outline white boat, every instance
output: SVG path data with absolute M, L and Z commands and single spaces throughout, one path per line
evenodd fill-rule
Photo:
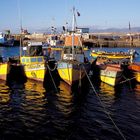
M 0 32 L 0 46 L 13 46 L 14 45 L 14 38 L 13 37 L 10 37 L 10 35 L 6 35 L 6 34 L 4 34 L 4 33 Z M 8 37 L 9 36 L 9 37 Z

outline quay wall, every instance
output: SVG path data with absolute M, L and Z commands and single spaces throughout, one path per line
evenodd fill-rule
M 122 33 L 117 33 L 114 34 L 110 33 L 93 33 L 87 33 L 82 35 L 82 43 L 84 46 L 93 47 L 140 47 L 140 33 L 131 34 L 131 37 L 130 34 Z M 13 36 L 17 39 L 15 40 L 19 40 L 22 35 L 22 39 L 26 41 L 27 40 L 39 41 L 46 42 L 47 40 L 50 36 L 50 34 L 37 34 L 33 33 L 35 34 L 25 34 L 19 35 L 21 34 L 16 34 Z M 64 38 L 63 34 L 60 34 L 58 35 L 61 40 L 64 40 Z

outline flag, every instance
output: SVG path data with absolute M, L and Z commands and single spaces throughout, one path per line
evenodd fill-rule
M 65 30 L 65 26 L 62 26 L 63 30 L 64 32 Z
M 77 10 L 77 15 L 80 16 L 80 14 Z

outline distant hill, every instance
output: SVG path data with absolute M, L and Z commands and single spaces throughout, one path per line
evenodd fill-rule
M 102 29 L 98 29 L 94 28 L 96 29 L 90 28 L 90 32 L 129 32 L 129 29 L 127 28 L 112 28 Z M 131 32 L 140 32 L 140 27 L 133 27 L 132 29 L 131 27 Z
M 96 33 L 99 32 L 99 33 L 102 32 L 102 33 L 105 32 L 115 32 L 124 33 L 128 33 L 129 31 L 129 29 L 127 28 L 109 28 L 105 29 L 93 28 L 93 26 L 85 26 L 83 27 L 89 28 L 89 32 L 94 33 L 95 31 Z M 30 29 L 29 32 L 34 33 L 32 32 L 45 33 L 51 33 L 51 30 L 47 28 L 41 28 L 39 29 Z M 131 27 L 131 32 L 140 32 L 140 27 L 133 27 L 132 29 Z M 62 31 L 62 27 L 57 27 L 56 29 L 56 33 L 62 33 L 63 29 Z

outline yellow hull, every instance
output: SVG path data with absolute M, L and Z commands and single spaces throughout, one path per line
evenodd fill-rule
M 5 64 L 3 63 L 1 64 L 0 65 L 0 79 L 5 80 L 6 80 L 8 71 L 7 68 L 8 70 L 8 64 L 6 62 Z
M 130 55 L 120 54 L 107 54 L 97 53 L 93 53 L 93 51 L 90 55 L 94 58 L 101 57 L 112 59 L 129 59 L 133 56 Z
M 120 81 L 122 77 L 122 72 L 123 72 L 120 68 L 113 66 L 107 66 L 105 70 L 101 70 L 100 73 L 100 77 L 101 81 L 102 81 L 112 86 L 114 86 L 118 84 L 119 84 Z
M 85 77 L 85 72 L 82 68 L 81 71 L 79 67 L 78 69 L 76 68 L 77 69 L 66 67 L 68 68 L 58 68 L 58 72 L 61 78 L 62 79 L 67 83 L 70 85 L 71 85 L 77 81 L 78 81 L 84 77 Z
M 53 50 L 58 51 L 62 50 L 62 48 L 50 48 Z
M 118 84 L 120 80 L 120 78 L 112 77 L 104 76 L 100 76 L 101 81 L 108 84 L 112 86 L 114 86 Z
M 56 47 L 51 47 L 51 50 L 60 51 L 64 48 L 58 48 L 60 47 L 56 48 L 58 47 L 54 48 Z M 84 51 L 90 50 L 87 48 L 83 48 Z
M 37 57 L 21 57 L 21 62 L 24 66 L 25 73 L 27 77 L 28 78 L 33 80 L 42 81 L 43 83 L 44 79 L 46 70 L 45 65 L 45 63 L 43 57 L 39 57 L 35 56 Z M 38 58 L 42 60 L 41 62 L 37 62 Z M 33 59 L 37 61 L 31 62 L 29 60 L 30 60 Z M 27 63 L 26 61 L 28 58 L 28 61 Z M 24 63 L 23 61 L 24 59 Z
M 139 82 L 140 82 L 140 72 L 135 72 L 134 75 L 135 73 L 136 81 Z
M 31 68 L 32 67 L 37 67 L 37 65 L 36 64 L 32 64 L 30 65 L 25 65 L 25 73 L 27 77 L 27 78 L 35 80 L 42 81 L 44 80 L 45 70 L 44 64 L 38 64 L 41 65 L 39 66 L 43 68 Z

